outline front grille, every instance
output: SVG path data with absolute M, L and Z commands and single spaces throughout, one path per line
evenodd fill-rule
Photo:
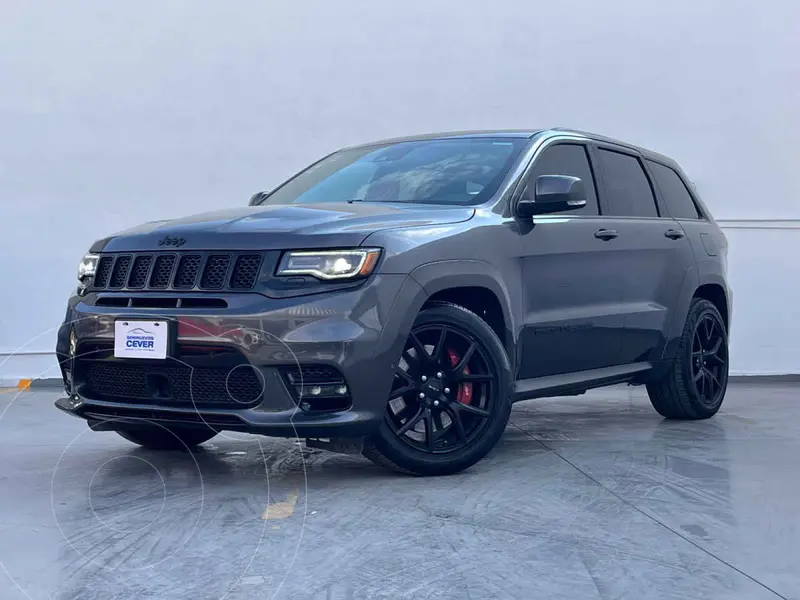
M 114 256 L 104 256 L 99 261 L 96 274 L 94 281 L 94 286 L 106 287 L 108 283 L 114 261 Z
M 258 253 L 188 252 L 126 253 L 102 255 L 99 261 L 95 278 L 91 285 L 92 291 L 111 290 L 161 291 L 166 290 L 214 290 L 249 291 L 256 285 L 263 262 L 263 254 Z
M 242 408 L 254 405 L 262 399 L 264 387 L 263 376 L 247 364 L 231 368 L 205 367 L 192 367 L 183 364 L 157 365 L 136 365 L 112 361 L 83 361 L 83 385 L 82 393 L 88 397 L 112 401 L 133 401 L 158 405 L 171 405 Z
M 173 267 L 176 260 L 176 256 L 172 254 L 161 255 L 156 258 L 155 265 L 151 276 L 150 287 L 156 289 L 163 289 L 167 288 L 171 280 Z
M 210 255 L 203 273 L 200 286 L 204 289 L 221 289 L 224 285 L 230 261 L 230 255 Z
M 120 255 L 117 259 L 112 270 L 111 279 L 109 287 L 114 288 L 122 288 L 127 280 L 132 258 L 130 255 Z
M 128 284 L 128 288 L 143 288 L 147 280 L 147 277 L 153 257 L 150 255 L 143 255 L 135 257 Z
M 202 257 L 198 254 L 188 254 L 181 256 L 178 264 L 176 276 L 173 285 L 177 289 L 189 289 L 194 288 Z
M 256 281 L 262 260 L 261 255 L 253 254 L 246 254 L 238 257 L 235 264 L 234 271 L 231 281 L 231 289 L 242 290 L 252 288 Z

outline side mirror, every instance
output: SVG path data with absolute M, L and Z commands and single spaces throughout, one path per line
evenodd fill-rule
M 263 200 L 267 198 L 271 192 L 262 191 L 256 193 L 252 195 L 249 202 L 249 206 L 254 206 L 260 204 Z
M 533 190 L 528 187 L 517 204 L 516 211 L 519 217 L 529 217 L 539 214 L 543 214 L 568 211 L 586 206 L 587 197 L 585 187 L 580 178 L 561 175 L 542 175 L 537 178 Z M 534 197 L 529 196 L 532 190 Z

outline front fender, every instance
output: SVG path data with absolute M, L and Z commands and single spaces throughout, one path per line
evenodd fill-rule
M 410 310 L 413 315 L 407 325 L 409 332 L 414 319 L 426 301 L 436 293 L 449 289 L 467 287 L 482 287 L 492 292 L 498 300 L 502 312 L 505 329 L 501 340 L 508 353 L 511 364 L 515 366 L 517 324 L 515 316 L 519 311 L 515 311 L 511 298 L 515 296 L 510 293 L 504 279 L 498 269 L 490 263 L 476 260 L 444 260 L 423 264 L 412 271 L 409 276 L 419 284 L 425 294 L 415 299 L 415 304 Z
M 410 275 L 424 290 L 427 295 L 431 296 L 443 290 L 460 287 L 483 287 L 492 291 L 499 300 L 508 334 L 516 330 L 515 326 L 514 313 L 511 309 L 511 298 L 506 285 L 498 269 L 490 263 L 476 260 L 446 260 L 428 263 L 414 269 Z

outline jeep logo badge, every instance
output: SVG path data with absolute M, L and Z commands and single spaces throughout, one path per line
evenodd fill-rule
M 174 237 L 166 236 L 157 242 L 159 246 L 170 246 L 179 247 L 186 243 L 186 239 L 182 237 Z

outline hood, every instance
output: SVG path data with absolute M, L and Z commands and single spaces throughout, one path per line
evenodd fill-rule
M 141 251 L 162 249 L 201 250 L 273 250 L 306 247 L 313 248 L 359 246 L 370 233 L 383 229 L 450 224 L 468 220 L 474 215 L 474 208 L 395 203 L 337 203 L 246 207 L 217 211 L 171 220 L 151 222 L 118 233 L 95 243 L 91 251 Z

